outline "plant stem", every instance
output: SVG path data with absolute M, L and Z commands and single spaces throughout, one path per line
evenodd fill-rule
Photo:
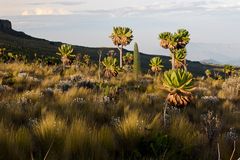
M 220 146 L 218 142 L 217 144 L 218 156 L 218 160 L 222 160 L 221 159 Z
M 120 64 L 120 68 L 122 68 L 123 64 L 122 64 L 123 50 L 123 46 L 119 47 L 118 45 L 118 49 L 120 53 L 120 62 L 119 60 Z
M 174 53 L 171 53 L 172 57 L 172 70 L 175 70 L 175 57 Z
M 53 145 L 54 141 L 54 138 L 45 156 L 43 160 L 46 160 L 51 149 Z
M 99 69 L 98 73 L 99 83 L 101 80 L 101 61 L 102 51 L 101 50 L 98 52 L 99 56 Z
M 234 139 L 234 148 L 232 154 L 230 158 L 230 160 L 232 160 L 236 149 L 236 141 Z
M 163 115 L 164 113 L 164 128 L 166 128 L 166 114 L 167 106 L 167 102 L 165 101 L 164 111 Z

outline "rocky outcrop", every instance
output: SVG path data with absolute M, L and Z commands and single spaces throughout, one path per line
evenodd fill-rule
M 8 20 L 4 20 L 0 19 L 0 32 L 7 34 L 11 35 L 11 36 L 27 39 L 33 39 L 40 40 L 42 39 L 34 38 L 28 35 L 23 32 L 16 31 L 13 29 L 12 28 L 12 23 Z M 0 34 L 1 36 L 1 33 Z
M 11 31 L 12 29 L 12 25 L 10 21 L 6 20 L 0 20 L 0 30 L 3 31 Z

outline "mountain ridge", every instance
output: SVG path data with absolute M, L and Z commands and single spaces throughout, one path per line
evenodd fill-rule
M 10 21 L 6 20 L 0 20 L 0 47 L 5 48 L 12 52 L 15 52 L 26 55 L 31 58 L 33 58 L 35 53 L 39 56 L 57 56 L 56 54 L 58 47 L 62 44 L 64 43 L 60 42 L 55 42 L 39 38 L 36 38 L 28 35 L 23 32 L 16 31 L 12 29 L 12 26 Z M 113 51 L 117 52 L 119 51 L 115 48 L 111 47 L 87 47 L 83 46 L 73 45 L 75 53 L 78 53 L 89 54 L 93 60 L 97 61 L 98 60 L 98 56 L 97 52 L 101 49 L 103 53 L 107 53 L 110 50 L 115 50 Z M 160 56 L 163 60 L 164 65 L 168 70 L 171 66 L 170 62 L 170 57 L 161 55 L 151 55 L 143 53 L 140 53 L 140 57 L 142 69 L 146 72 L 148 71 L 149 67 L 149 62 L 152 57 L 156 56 Z M 188 69 L 196 75 L 200 75 L 201 76 L 205 74 L 205 69 L 209 69 L 213 70 L 215 67 L 219 68 L 219 66 L 215 66 L 204 64 L 199 63 L 201 62 L 193 61 L 188 61 Z M 124 53 L 129 52 L 128 50 L 124 50 Z

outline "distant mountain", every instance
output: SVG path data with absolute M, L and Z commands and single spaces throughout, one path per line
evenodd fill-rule
M 218 65 L 222 63 L 220 62 L 219 62 L 213 59 L 207 59 L 199 61 L 203 64 L 211 64 Z
M 240 44 L 215 44 L 209 43 L 211 44 L 203 43 L 190 43 L 188 46 L 188 57 L 189 59 L 202 61 L 209 60 L 215 63 L 212 64 L 226 64 L 239 65 L 240 67 Z
M 14 52 L 26 55 L 30 58 L 33 58 L 35 53 L 39 56 L 56 56 L 57 48 L 62 44 L 64 43 L 60 42 L 54 42 L 43 39 L 37 38 L 35 38 L 24 33 L 13 30 L 12 27 L 11 22 L 7 20 L 0 20 L 0 47 L 7 48 L 8 51 Z M 98 60 L 98 56 L 97 52 L 101 49 L 103 53 L 107 53 L 110 50 L 114 50 L 118 53 L 117 49 L 113 48 L 93 48 L 81 46 L 73 46 L 74 48 L 74 52 L 77 53 L 89 54 L 93 60 L 97 61 Z M 202 75 L 206 74 L 204 73 L 206 69 L 210 69 L 212 70 L 216 68 L 220 68 L 222 67 L 212 65 L 202 64 L 200 62 L 194 61 L 188 61 L 188 69 L 195 75 Z M 155 56 L 159 56 L 160 55 L 152 55 L 141 53 L 140 56 L 142 70 L 146 72 L 149 68 L 149 62 L 151 58 Z M 170 57 L 166 56 L 161 56 L 163 60 L 164 65 L 168 70 L 171 66 L 170 61 Z M 127 50 L 123 51 L 127 53 Z
M 240 58 L 233 60 L 227 62 L 226 64 L 231 64 L 232 65 L 239 66 L 240 68 Z
M 187 46 L 187 54 L 188 59 L 205 63 L 216 64 L 228 64 L 240 66 L 240 43 L 238 44 L 225 44 L 205 43 L 196 43 L 190 42 Z M 160 53 L 164 54 L 165 55 L 169 55 L 169 51 L 165 49 L 159 47 L 160 49 Z M 156 53 L 159 53 L 159 49 L 158 50 L 157 48 Z

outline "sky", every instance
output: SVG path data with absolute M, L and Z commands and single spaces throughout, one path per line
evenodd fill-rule
M 156 53 L 162 52 L 159 45 L 158 35 L 160 32 L 169 31 L 173 32 L 180 28 L 186 28 L 191 33 L 191 43 L 203 43 L 240 44 L 239 38 L 240 34 L 240 0 L 119 0 L 40 0 L 0 0 L 0 19 L 8 19 L 12 21 L 14 29 L 26 32 L 32 36 L 79 45 L 93 47 L 114 47 L 109 37 L 113 26 L 125 26 L 133 29 L 134 38 L 134 42 L 138 42 L 141 52 Z M 133 43 L 126 48 L 132 49 Z

